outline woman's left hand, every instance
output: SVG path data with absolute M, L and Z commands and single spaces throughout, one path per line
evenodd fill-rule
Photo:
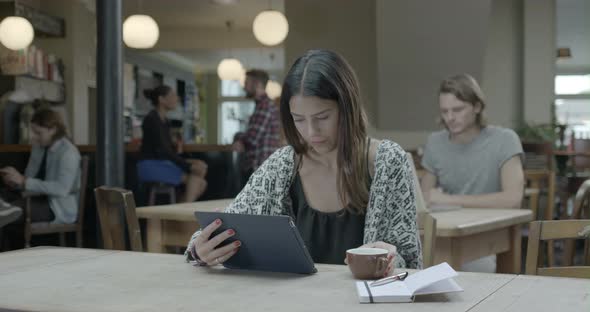
M 393 272 L 394 267 L 393 263 L 395 258 L 397 254 L 397 250 L 396 246 L 381 241 L 377 241 L 379 242 L 376 242 L 365 244 L 357 248 L 379 248 L 388 250 L 388 261 L 389 263 L 387 268 L 384 274 L 384 277 L 391 275 Z
M 24 185 L 25 181 L 25 177 L 14 168 L 12 167 L 6 167 L 1 170 L 3 175 L 3 179 L 5 183 L 13 187 L 22 188 Z

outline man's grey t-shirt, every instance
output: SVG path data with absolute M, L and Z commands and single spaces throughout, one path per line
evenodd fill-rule
M 426 144 L 422 161 L 422 166 L 437 177 L 438 185 L 446 193 L 453 195 L 474 195 L 501 192 L 501 168 L 507 160 L 517 155 L 523 156 L 523 149 L 519 138 L 515 132 L 510 129 L 491 126 L 487 126 L 481 130 L 480 134 L 472 141 L 466 144 L 459 144 L 451 142 L 447 130 L 439 131 L 430 135 Z

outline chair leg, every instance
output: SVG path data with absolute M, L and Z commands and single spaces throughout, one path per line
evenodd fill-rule
M 171 204 L 175 204 L 176 202 L 176 191 L 174 187 L 170 187 L 169 191 L 170 203 Z
M 66 246 L 65 239 L 65 234 L 66 233 L 62 232 L 60 234 L 59 232 L 60 245 L 61 247 L 65 247 Z
M 81 230 L 77 230 L 79 231 L 76 231 L 76 244 L 78 248 L 82 248 L 83 246 L 83 232 Z
M 156 193 L 154 187 L 151 187 L 150 190 L 149 194 L 149 198 L 148 205 L 150 206 L 154 206 L 155 204 L 156 197 Z
M 29 248 L 31 247 L 30 243 L 31 237 L 32 236 L 29 228 L 27 227 L 29 226 L 25 226 L 24 241 L 25 248 Z

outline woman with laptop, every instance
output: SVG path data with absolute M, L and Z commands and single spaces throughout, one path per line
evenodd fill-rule
M 268 215 L 288 215 L 292 217 L 315 263 L 343 264 L 347 250 L 361 246 L 388 249 L 389 273 L 393 267 L 422 268 L 420 240 L 416 224 L 416 205 L 411 169 L 403 149 L 392 141 L 370 139 L 367 134 L 367 119 L 363 109 L 357 77 L 350 65 L 339 54 L 325 50 L 310 50 L 294 62 L 284 81 L 280 104 L 280 116 L 288 146 L 279 149 L 254 172 L 248 183 L 225 212 L 230 213 Z M 231 257 L 240 249 L 240 240 L 223 246 L 223 242 L 237 233 L 230 228 L 217 235 L 211 235 L 223 223 L 218 219 L 195 233 L 189 242 L 186 253 L 187 259 L 195 265 L 219 265 Z

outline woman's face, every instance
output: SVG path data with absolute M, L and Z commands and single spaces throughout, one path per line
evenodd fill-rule
M 166 110 L 174 110 L 176 107 L 178 103 L 178 97 L 175 91 L 174 90 L 170 90 L 167 95 L 163 96 L 160 96 L 160 102 Z
M 289 103 L 290 107 L 290 111 L 295 125 L 300 135 L 305 141 L 309 147 L 321 154 L 331 152 L 337 148 L 338 136 L 337 137 L 339 118 L 339 111 L 337 101 L 323 99 L 313 96 L 304 96 L 296 95 L 291 98 Z
M 32 122 L 31 127 L 31 143 L 39 145 L 43 147 L 49 147 L 53 142 L 53 138 L 56 133 L 57 129 L 55 128 L 49 128 L 43 127 Z

